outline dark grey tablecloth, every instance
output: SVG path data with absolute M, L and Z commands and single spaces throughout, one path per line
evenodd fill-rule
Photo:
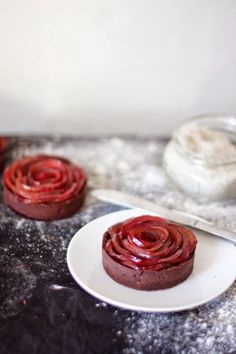
M 97 217 L 120 208 L 94 200 L 88 195 L 86 202 L 81 211 L 71 218 L 65 220 L 50 222 L 33 221 L 18 216 L 1 201 L 0 248 L 0 353 L 24 354 L 97 353 L 105 354 L 118 353 L 229 353 L 236 350 L 236 283 L 227 292 L 209 303 L 193 310 L 169 314 L 152 314 L 133 312 L 116 308 L 100 301 L 87 294 L 75 283 L 68 271 L 66 261 L 66 249 L 74 233 L 85 224 Z M 236 203 L 219 203 L 200 205 L 169 187 L 161 165 L 162 155 L 166 140 L 158 138 L 135 138 L 131 137 L 121 138 L 22 138 L 10 138 L 10 146 L 7 158 L 8 162 L 16 158 L 37 153 L 51 153 L 65 156 L 84 166 L 89 177 L 89 188 L 116 188 L 138 194 L 167 206 L 172 206 L 192 212 L 236 231 Z

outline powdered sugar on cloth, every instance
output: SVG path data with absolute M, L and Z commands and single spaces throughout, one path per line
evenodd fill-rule
M 39 153 L 52 154 L 65 157 L 83 166 L 89 178 L 89 189 L 96 188 L 111 188 L 137 194 L 167 207 L 174 207 L 198 215 L 214 222 L 221 227 L 227 227 L 236 232 L 236 203 L 218 202 L 210 204 L 200 204 L 182 194 L 169 185 L 162 167 L 162 156 L 166 141 L 161 139 L 150 138 L 137 139 L 136 138 L 111 138 L 89 139 L 83 138 L 79 139 L 59 138 L 49 139 L 45 138 L 32 140 L 25 138 L 13 143 L 13 148 L 10 154 L 10 160 Z M 117 318 L 117 327 L 113 334 L 113 342 L 119 341 L 121 336 L 125 345 L 122 352 L 126 354 L 151 353 L 224 353 L 236 350 L 236 283 L 227 292 L 211 302 L 194 310 L 175 314 L 150 314 L 131 312 L 126 317 L 123 310 L 114 309 L 113 316 Z M 61 256 L 59 262 L 63 263 L 68 244 L 72 236 L 72 232 L 65 232 L 70 224 L 71 231 L 79 220 L 84 224 L 109 211 L 109 206 L 88 196 L 82 211 L 69 219 L 54 222 L 53 227 L 60 229 L 57 240 L 52 240 L 46 232 L 46 223 L 33 221 L 15 217 L 12 227 L 29 234 L 32 227 L 37 228 L 39 236 L 37 240 L 33 240 L 28 236 L 29 242 L 28 247 L 38 248 L 38 256 L 39 260 L 46 246 L 55 249 L 55 258 Z M 26 284 L 22 298 L 30 298 L 37 281 L 34 275 L 27 271 L 22 268 L 20 275 L 25 277 Z M 20 310 L 14 302 L 14 295 L 9 294 L 10 302 L 6 300 L 1 306 L 3 316 L 7 317 Z M 2 225 L 12 216 L 11 212 L 1 205 Z M 105 312 L 107 304 L 96 300 L 95 308 L 102 308 Z M 60 291 L 64 288 L 54 283 L 52 291 Z M 14 260 L 15 264 L 20 265 L 21 260 Z M 41 269 L 41 277 L 46 276 Z M 54 266 L 53 260 L 51 266 L 53 272 Z M 5 254 L 10 255 L 9 248 Z M 118 319 L 122 317 L 122 322 Z

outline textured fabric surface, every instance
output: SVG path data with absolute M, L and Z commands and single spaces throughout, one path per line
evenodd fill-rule
M 68 219 L 52 222 L 42 222 L 26 219 L 14 213 L 1 200 L 0 207 L 1 218 L 0 233 L 0 354 L 37 353 L 43 354 L 78 353 L 122 353 L 126 354 L 149 353 L 229 353 L 236 351 L 236 284 L 218 298 L 198 308 L 180 313 L 162 314 L 135 312 L 119 309 L 93 298 L 81 289 L 70 276 L 66 262 L 66 250 L 71 239 L 78 229 L 95 218 L 120 209 L 118 207 L 97 201 L 90 197 L 89 192 L 85 204 L 80 212 Z M 89 188 L 114 188 L 138 194 L 167 206 L 174 206 L 214 221 L 220 226 L 226 226 L 236 231 L 235 213 L 236 203 L 227 203 L 199 204 L 176 191 L 169 185 L 161 166 L 162 154 L 166 141 L 162 139 L 139 139 L 127 138 L 52 138 L 11 138 L 7 161 L 17 158 L 38 153 L 51 153 L 66 157 L 81 164 L 85 169 L 89 177 Z

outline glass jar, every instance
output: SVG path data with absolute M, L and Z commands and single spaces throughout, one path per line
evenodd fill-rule
M 208 116 L 202 116 L 191 119 L 180 126 L 174 133 L 172 138 L 165 148 L 163 159 L 164 170 L 169 178 L 177 188 L 194 198 L 201 201 L 210 201 L 231 199 L 236 198 L 236 117 Z

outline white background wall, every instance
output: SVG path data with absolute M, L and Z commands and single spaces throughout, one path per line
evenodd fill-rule
M 183 120 L 194 115 L 207 112 L 236 113 L 236 0 L 57 0 L 0 0 L 0 131 L 5 132 L 21 131 L 72 132 L 76 134 L 117 132 L 163 134 L 168 133 Z

